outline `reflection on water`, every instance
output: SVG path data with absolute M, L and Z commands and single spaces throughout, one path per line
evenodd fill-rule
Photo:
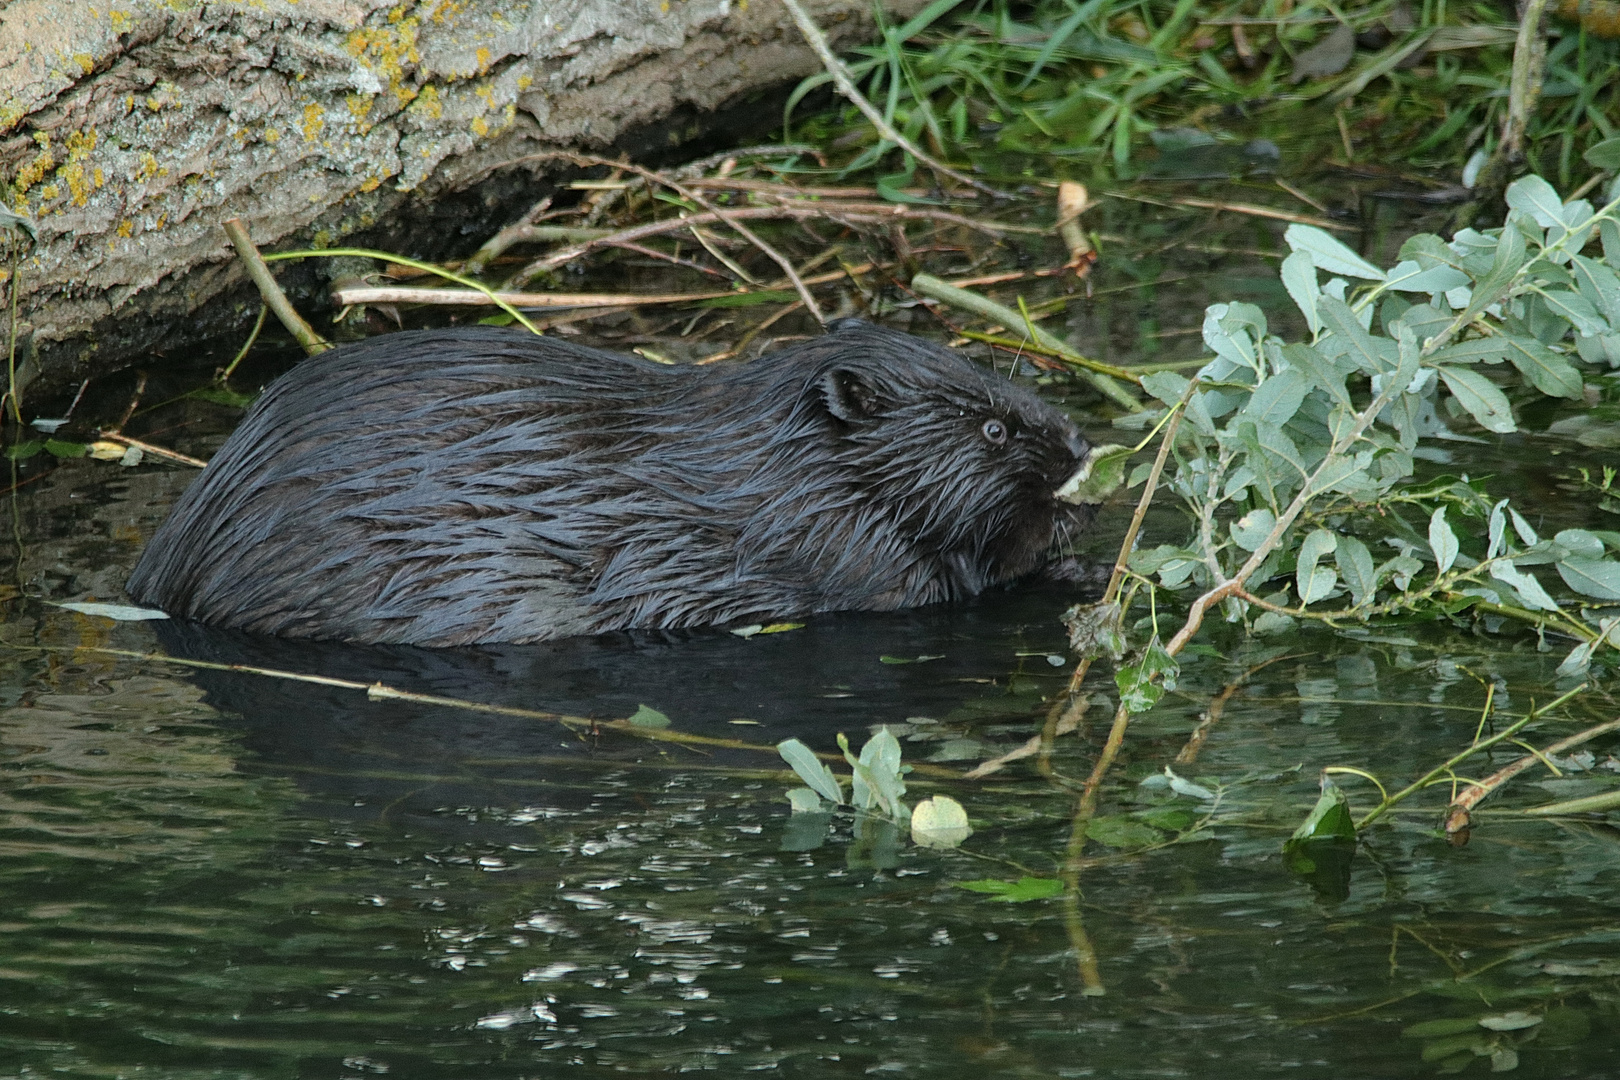
M 1051 873 L 1066 834 L 1069 797 L 1020 768 L 950 790 L 967 804 L 979 834 L 959 853 L 923 851 L 874 822 L 789 844 L 784 778 L 772 758 L 737 749 L 694 751 L 241 674 L 187 671 L 73 648 L 97 645 L 299 670 L 447 695 L 613 717 L 650 703 L 684 730 L 766 744 L 792 734 L 826 746 L 834 733 L 894 723 L 911 759 L 993 756 L 1027 739 L 1065 674 L 1044 659 L 1060 647 L 1065 588 L 1034 586 L 962 609 L 820 619 L 796 633 L 744 640 L 720 633 L 605 638 L 536 647 L 441 651 L 321 648 L 161 624 L 113 625 L 33 603 L 13 604 L 5 639 L 59 651 L 8 651 L 0 732 L 4 916 L 0 924 L 0 1075 L 525 1077 L 567 1065 L 586 1076 L 705 1069 L 815 1076 L 893 1072 L 919 1076 L 1419 1076 L 1460 1055 L 1515 1055 L 1521 1076 L 1604 1076 L 1620 988 L 1613 829 L 1489 822 L 1463 850 L 1448 847 L 1421 813 L 1376 830 L 1337 897 L 1290 877 L 1277 853 L 1327 763 L 1370 765 L 1391 780 L 1414 775 L 1471 735 L 1488 679 L 1518 708 L 1551 679 L 1557 655 L 1440 633 L 1233 643 L 1230 657 L 1193 660 L 1179 694 L 1139 723 L 1124 771 L 1141 780 L 1172 760 L 1221 686 L 1256 666 L 1183 774 L 1224 789 L 1221 815 L 1192 842 L 1127 859 L 1096 846 L 1082 910 L 1109 994 L 1082 997 L 1059 901 L 1004 905 L 954 887 L 961 880 Z M 87 495 L 68 538 L 25 546 L 32 574 L 70 573 L 72 550 L 133 554 L 101 529 L 144 526 L 163 501 L 139 472 L 96 484 L 88 464 L 53 473 L 32 495 L 46 521 L 67 492 Z M 1101 732 L 1059 742 L 1058 772 L 1083 776 Z M 1170 799 L 1163 789 L 1125 785 L 1109 809 L 1125 813 Z M 1450 1019 L 1464 1032 L 1397 1038 L 1401 1027 Z M 1494 1033 L 1471 1021 L 1518 1012 L 1534 1026 Z M 878 657 L 938 655 L 936 662 L 885 665 Z
M 5 601 L 0 658 L 0 1077 L 510 1077 L 764 1071 L 786 1076 L 1415 1077 L 1458 1068 L 1541 1077 L 1608 1077 L 1620 1007 L 1617 833 L 1605 819 L 1564 825 L 1482 817 L 1467 848 L 1448 847 L 1431 812 L 1400 813 L 1372 831 L 1343 876 L 1291 877 L 1278 849 L 1314 799 L 1322 766 L 1357 765 L 1396 785 L 1419 775 L 1473 737 L 1488 684 L 1500 709 L 1519 712 L 1558 693 L 1557 660 L 1529 635 L 1491 639 L 1444 627 L 1220 642 L 1227 655 L 1189 656 L 1179 690 L 1135 724 L 1103 811 L 1121 828 L 1187 841 L 1126 858 L 1093 841 L 1080 909 L 1107 995 L 1084 996 L 1061 900 L 1001 904 L 957 882 L 1053 875 L 1067 839 L 1073 781 L 1089 771 L 1111 710 L 1108 679 L 1094 680 L 1091 720 L 1057 743 L 1050 782 L 1023 761 L 976 784 L 913 774 L 910 798 L 946 791 L 966 804 L 977 833 L 960 852 L 923 851 L 880 821 L 789 822 L 780 760 L 743 746 L 682 747 L 240 673 L 200 670 L 91 650 L 117 649 L 297 671 L 439 695 L 606 718 L 652 706 L 682 731 L 764 746 L 793 735 L 821 748 L 888 723 L 912 761 L 959 769 L 1024 745 L 1068 676 L 1058 615 L 1077 596 L 1073 586 L 1032 585 L 960 608 L 818 618 L 799 631 L 744 640 L 716 631 L 464 650 L 354 649 L 263 640 L 169 623 L 117 625 L 53 608 L 39 599 L 112 598 L 140 546 L 188 475 L 70 461 L 15 494 L 15 580 L 30 599 Z M 1146 291 L 1099 298 L 1075 326 L 1113 359 L 1179 343 L 1204 303 L 1190 292 L 1174 306 Z M 1617 766 L 1602 743 L 1497 801 L 1519 805 L 1610 789 Z M 1537 726 L 1537 742 L 1606 717 L 1596 696 Z M 1152 782 L 1173 761 L 1177 773 L 1221 794 L 1211 822 L 1209 804 Z M 1514 474 L 1532 492 L 1547 485 L 1545 454 L 1538 463 Z

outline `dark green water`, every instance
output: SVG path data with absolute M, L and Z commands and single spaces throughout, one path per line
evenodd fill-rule
M 1441 624 L 1344 637 L 1310 630 L 1251 642 L 1211 626 L 1214 653 L 1187 657 L 1180 688 L 1134 726 L 1102 809 L 1119 824 L 1187 831 L 1186 841 L 1134 856 L 1091 842 L 1080 902 L 998 903 L 957 883 L 1056 874 L 1069 837 L 1073 782 L 1091 769 L 1113 709 L 1107 672 L 1092 676 L 1090 719 L 1056 743 L 1053 782 L 1022 761 L 981 782 L 913 776 L 911 799 L 943 791 L 965 803 L 977 833 L 958 851 L 927 850 L 879 821 L 790 822 L 780 760 L 743 749 L 695 750 L 366 696 L 358 692 L 108 655 L 109 647 L 301 671 L 485 702 L 620 718 L 646 703 L 684 731 L 768 745 L 794 735 L 822 749 L 890 724 L 910 760 L 963 769 L 1017 747 L 1039 730 L 1069 674 L 1059 616 L 1081 590 L 1033 585 L 954 609 L 817 619 L 799 631 L 744 640 L 722 633 L 634 636 L 485 650 L 344 649 L 255 641 L 160 623 L 116 624 L 49 606 L 46 599 L 116 599 L 125 572 L 189 474 L 79 461 L 25 474 L 7 503 L 14 580 L 25 598 L 4 601 L 0 665 L 0 1077 L 327 1078 L 385 1075 L 453 1080 L 712 1072 L 812 1077 L 1395 1078 L 1510 1070 L 1523 1077 L 1620 1076 L 1620 835 L 1609 818 L 1539 823 L 1488 812 L 1614 788 L 1620 764 L 1601 740 L 1553 774 L 1533 770 L 1488 803 L 1466 848 L 1438 835 L 1442 790 L 1372 829 L 1347 866 L 1305 880 L 1290 873 L 1279 847 L 1312 803 L 1323 766 L 1357 766 L 1401 786 L 1470 741 L 1492 684 L 1498 724 L 1569 687 L 1554 672 L 1568 645 Z M 1102 223 L 1138 245 L 1103 269 L 1096 301 L 1075 307 L 1069 329 L 1113 360 L 1194 356 L 1202 305 L 1242 286 L 1270 308 L 1267 262 L 1230 252 L 1277 239 L 1247 222 L 1189 233 L 1110 209 Z M 1451 469 L 1497 472 L 1502 492 L 1567 524 L 1608 527 L 1599 510 L 1556 489 L 1566 461 L 1594 464 L 1590 451 L 1529 435 L 1496 447 L 1461 447 Z M 1616 715 L 1606 672 L 1595 690 L 1528 732 L 1536 746 Z M 194 402 L 150 425 L 154 440 L 204 454 L 217 436 L 185 426 L 207 410 Z M 1182 755 L 1174 771 L 1220 794 L 1217 803 L 1143 783 Z M 1078 922 L 1096 954 L 1094 995 L 1075 949 Z M 1111 559 L 1122 513 L 1102 523 L 1092 553 Z M 1482 776 L 1522 753 L 1509 747 L 1463 771 Z M 1176 264 L 1191 278 L 1174 291 L 1130 281 L 1155 281 Z M 1221 716 L 1187 747 L 1212 701 L 1228 689 Z M 1361 809 L 1368 787 L 1341 776 Z
M 737 750 L 702 754 L 238 674 L 195 674 L 73 647 L 162 648 L 487 700 L 624 716 L 641 701 L 670 713 L 678 728 L 768 743 L 792 733 L 826 746 L 833 733 L 895 723 L 911 759 L 991 756 L 1028 738 L 1065 677 L 1042 654 L 1060 651 L 1065 589 L 1045 586 L 993 597 L 966 609 L 820 619 L 798 632 L 748 640 L 713 633 L 459 652 L 312 649 L 99 620 L 20 600 L 5 623 L 5 652 L 0 785 L 0 1076 L 316 1077 L 379 1075 L 472 1078 L 759 1070 L 794 1076 L 1426 1076 L 1436 1041 L 1399 1037 L 1414 1022 L 1527 1012 L 1541 1023 L 1495 1037 L 1525 1076 L 1608 1077 L 1620 994 L 1617 832 L 1605 821 L 1525 824 L 1485 815 L 1466 849 L 1437 837 L 1433 811 L 1406 815 L 1372 830 L 1341 891 L 1290 876 L 1278 847 L 1312 799 L 1319 767 L 1356 764 L 1399 784 L 1471 737 L 1489 680 L 1509 713 L 1555 693 L 1558 652 L 1538 653 L 1533 635 L 1490 640 L 1435 627 L 1356 642 L 1308 632 L 1285 641 L 1227 642 L 1230 657 L 1193 659 L 1178 692 L 1134 728 L 1120 776 L 1137 781 L 1172 760 L 1213 695 L 1245 668 L 1278 656 L 1236 692 L 1185 775 L 1223 794 L 1196 840 L 1123 859 L 1093 844 L 1080 909 L 1107 994 L 1085 997 L 1061 899 L 1005 905 L 955 887 L 960 880 L 1052 873 L 1066 841 L 1070 796 L 1018 765 L 983 783 L 915 784 L 912 796 L 947 790 L 967 805 L 978 833 L 957 853 L 916 848 L 888 827 L 837 820 L 819 847 L 797 851 L 775 762 Z M 24 580 L 66 588 L 126 562 L 182 475 L 73 462 L 20 496 Z M 1613 785 L 1615 760 L 1599 745 L 1589 772 L 1528 780 L 1504 801 L 1526 803 Z M 1209 803 L 1122 781 L 1106 809 L 1170 808 L 1189 823 L 1209 814 Z M 1058 742 L 1056 769 L 1081 777 L 1101 742 L 1103 719 Z M 1600 719 L 1611 703 L 1591 698 L 1538 736 Z M 886 665 L 880 655 L 945 654 L 929 664 Z

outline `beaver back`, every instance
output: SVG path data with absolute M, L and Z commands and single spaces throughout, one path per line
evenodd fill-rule
M 906 335 L 847 320 L 827 335 L 746 364 L 675 368 L 513 331 L 485 328 L 399 333 L 342 347 L 300 364 L 268 389 L 158 530 L 127 584 L 132 599 L 202 622 L 290 636 L 435 645 L 532 641 L 625 628 L 677 628 L 852 609 L 889 610 L 968 596 L 1039 569 L 1081 521 L 1052 494 L 1077 467 L 1087 446 L 1067 416 L 954 353 Z

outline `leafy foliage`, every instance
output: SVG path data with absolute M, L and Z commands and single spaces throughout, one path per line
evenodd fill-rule
M 1302 126 L 1335 148 L 1352 138 L 1378 159 L 1461 169 L 1471 153 L 1487 148 L 1506 108 L 1514 28 L 1495 5 L 1421 5 L 1421 11 L 1391 0 L 1344 7 L 1309 0 L 1297 5 L 1237 9 L 1187 0 L 1043 0 L 1021 5 L 1008 0 L 937 0 L 902 25 L 882 27 L 882 40 L 855 51 L 849 66 L 870 99 L 905 136 L 951 155 L 994 160 L 1011 152 L 1110 164 L 1117 173 L 1137 171 L 1149 141 L 1158 149 L 1160 175 L 1176 175 L 1178 160 L 1195 176 L 1243 168 L 1242 139 L 1219 131 L 1218 125 L 1242 116 L 1246 128 L 1299 134 Z M 1545 85 L 1528 130 L 1531 166 L 1569 185 L 1620 152 L 1614 118 L 1620 105 L 1620 42 L 1589 35 L 1570 23 L 1552 22 Z M 869 141 L 852 168 L 875 165 L 890 147 Z M 836 125 L 875 135 L 854 110 L 846 110 Z M 810 90 L 829 81 L 821 74 L 803 82 L 788 110 Z M 884 178 L 891 192 L 910 172 Z
M 1332 622 L 1420 612 L 1456 615 L 1469 607 L 1552 626 L 1582 641 L 1566 662 L 1566 674 L 1578 674 L 1620 623 L 1608 606 L 1620 600 L 1620 533 L 1567 528 L 1545 539 L 1504 499 L 1491 500 L 1480 481 L 1453 477 L 1419 485 L 1415 465 L 1432 442 L 1467 443 L 1471 424 L 1497 434 L 1518 430 L 1509 394 L 1580 399 L 1586 370 L 1620 368 L 1620 234 L 1615 203 L 1598 212 L 1585 199 L 1562 203 L 1547 182 L 1532 175 L 1509 188 L 1510 214 L 1501 230 L 1461 230 L 1450 243 L 1426 233 L 1405 242 L 1397 266 L 1381 271 L 1317 228 L 1290 226 L 1282 279 L 1313 332 L 1308 341 L 1286 343 L 1270 333 L 1264 312 L 1243 302 L 1212 305 L 1202 331 L 1214 358 L 1200 371 L 1186 404 L 1167 485 L 1193 519 L 1189 538 L 1134 552 L 1128 566 L 1139 582 L 1163 590 L 1223 590 L 1226 615 L 1262 632 L 1284 629 L 1301 617 Z M 1120 670 L 1119 686 L 1134 713 L 1158 700 L 1146 684 L 1174 671 L 1149 671 L 1146 662 Z M 1182 375 L 1160 373 L 1144 378 L 1143 386 L 1170 409 L 1190 391 Z M 1165 415 L 1163 408 L 1115 421 L 1120 426 L 1150 426 Z M 1573 602 L 1560 604 L 1557 581 Z

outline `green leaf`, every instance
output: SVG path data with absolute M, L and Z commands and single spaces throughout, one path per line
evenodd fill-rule
M 1508 401 L 1501 391 L 1484 376 L 1467 368 L 1449 367 L 1438 367 L 1437 370 L 1453 396 L 1474 419 L 1488 430 L 1499 433 L 1509 433 L 1517 430 Z
M 1340 575 L 1351 592 L 1354 604 L 1359 605 L 1371 600 L 1376 594 L 1377 582 L 1374 564 L 1369 550 L 1362 541 L 1352 536 L 1340 535 L 1337 539 L 1336 561 Z
M 1533 610 L 1558 611 L 1557 605 L 1532 574 L 1520 570 L 1509 562 L 1493 563 L 1490 568 L 1490 576 L 1514 589 L 1524 606 Z
M 1287 344 L 1281 350 L 1284 360 L 1295 369 L 1307 375 L 1314 385 L 1328 393 L 1337 403 L 1348 409 L 1352 407 L 1350 398 L 1345 386 L 1345 374 L 1313 347 L 1305 344 Z
M 1580 292 L 1615 328 L 1620 329 L 1620 291 L 1620 275 L 1607 265 L 1576 253 L 1571 260 L 1570 269 Z
M 1408 260 L 1400 263 L 1389 272 L 1387 284 L 1390 289 L 1408 292 L 1444 293 L 1458 287 L 1471 284 L 1468 276 L 1460 270 L 1448 265 L 1436 265 L 1425 269 L 1418 262 Z
M 842 804 L 844 800 L 838 779 L 831 771 L 810 749 L 797 739 L 790 739 L 777 744 L 778 752 L 800 778 L 821 797 L 835 804 Z
M 1292 223 L 1285 232 L 1285 240 L 1293 251 L 1307 253 L 1315 266 L 1329 273 L 1377 281 L 1385 280 L 1384 273 L 1326 232 L 1316 227 Z
M 26 460 L 36 455 L 44 449 L 44 442 L 40 440 L 28 440 L 6 447 L 4 452 L 6 459 L 14 461 Z
M 912 812 L 910 826 L 912 841 L 920 846 L 943 849 L 955 848 L 972 835 L 973 831 L 968 821 L 965 810 L 959 802 L 945 795 L 937 795 L 920 801 Z
M 1188 379 L 1172 372 L 1154 372 L 1142 377 L 1141 384 L 1143 389 L 1167 405 L 1175 405 L 1180 401 L 1189 383 Z
M 1592 532 L 1582 529 L 1564 529 L 1555 534 L 1554 542 L 1568 551 L 1570 555 L 1580 558 L 1599 559 L 1603 558 L 1605 551 L 1603 540 Z
M 671 726 L 671 719 L 665 714 L 642 703 L 633 715 L 629 717 L 628 721 L 632 726 L 657 729 L 667 728 Z
M 1582 380 L 1578 371 L 1560 354 L 1533 338 L 1515 334 L 1504 334 L 1501 339 L 1507 347 L 1507 357 L 1538 390 L 1551 396 L 1577 398 L 1581 396 Z
M 929 662 L 944 658 L 944 654 L 925 654 L 910 658 L 883 655 L 879 657 L 879 662 L 886 665 L 903 665 Z
M 1506 359 L 1508 348 L 1499 336 L 1490 336 L 1457 343 L 1438 350 L 1428 358 L 1430 363 L 1436 365 L 1460 363 L 1474 363 L 1497 364 Z
M 1064 888 L 1062 880 L 1025 876 L 1015 881 L 985 879 L 957 882 L 958 887 L 989 895 L 997 902 L 1018 903 L 1050 898 L 1061 894 Z
M 823 812 L 823 800 L 819 794 L 808 788 L 793 788 L 786 793 L 793 814 Z
M 1302 312 L 1313 335 L 1319 332 L 1321 327 L 1317 304 L 1320 293 L 1314 261 L 1308 252 L 1296 250 L 1283 261 L 1281 268 L 1281 280 L 1290 296 Z
M 1601 141 L 1588 148 L 1583 155 L 1584 160 L 1595 168 L 1613 172 L 1620 171 L 1620 137 L 1613 137 Z
M 1300 547 L 1297 564 L 1297 590 L 1302 605 L 1308 605 L 1325 597 L 1337 582 L 1337 574 L 1332 568 L 1317 565 L 1322 557 L 1335 551 L 1337 547 L 1337 535 L 1325 529 L 1317 529 L 1308 535 Z
M 859 758 L 853 756 L 843 733 L 838 735 L 838 743 L 853 771 L 851 804 L 858 809 L 876 809 L 890 817 L 908 819 L 909 813 L 901 799 L 905 792 L 905 785 L 901 777 L 901 748 L 892 733 L 885 727 L 872 735 L 863 746 Z
M 75 459 L 85 456 L 88 450 L 87 444 L 50 438 L 44 441 L 44 449 L 51 455 L 60 459 Z
M 1510 212 L 1507 224 L 1502 230 L 1496 246 L 1491 268 L 1475 286 L 1470 301 L 1458 320 L 1458 325 L 1467 325 L 1478 315 L 1505 295 L 1524 268 L 1526 245 L 1525 238 L 1517 223 L 1517 213 Z
M 1119 691 L 1121 705 L 1134 715 L 1145 713 L 1153 708 L 1166 690 L 1174 690 L 1180 667 L 1160 643 L 1158 636 L 1154 635 L 1144 650 L 1142 659 L 1138 663 L 1119 668 L 1114 677 Z
M 1375 374 L 1386 370 L 1388 366 L 1375 344 L 1372 337 L 1361 325 L 1354 312 L 1340 300 L 1324 295 L 1319 302 L 1319 309 L 1325 327 L 1340 338 L 1351 361 L 1364 372 Z
M 1345 794 L 1336 784 L 1324 777 L 1320 783 L 1321 793 L 1316 804 L 1290 838 L 1291 844 L 1314 840 L 1337 839 L 1354 839 L 1355 833 L 1353 821 Z
M 1262 421 L 1281 427 L 1294 417 L 1310 387 L 1304 375 L 1290 368 L 1268 378 L 1255 389 L 1243 411 L 1245 415 L 1257 421 Z
M 1276 516 L 1270 509 L 1260 508 L 1250 511 L 1232 523 L 1230 529 L 1233 540 L 1244 550 L 1251 552 L 1259 548 L 1275 526 Z
M 1620 564 L 1602 558 L 1570 557 L 1555 564 L 1558 573 L 1570 588 L 1583 595 L 1606 600 L 1620 600 Z
M 1506 523 L 1506 516 L 1503 511 L 1509 500 L 1505 498 L 1495 504 L 1489 517 L 1487 559 L 1494 558 L 1501 553 Z
M 1544 229 L 1563 224 L 1562 212 L 1563 204 L 1555 189 L 1542 177 L 1532 174 L 1523 177 L 1508 186 L 1505 195 L 1507 205 L 1528 214 Z
M 1584 336 L 1602 335 L 1610 332 L 1611 328 L 1606 320 L 1601 316 L 1592 302 L 1578 293 L 1565 290 L 1551 290 L 1541 294 L 1542 299 L 1551 311 L 1568 321 L 1578 333 Z
M 1091 448 L 1080 468 L 1053 495 L 1060 500 L 1077 505 L 1098 505 L 1123 484 L 1127 461 L 1133 452 L 1133 448 L 1114 444 L 1107 444 Z
M 1445 517 L 1446 509 L 1443 505 L 1434 511 L 1430 520 L 1428 532 L 1428 541 L 1437 561 L 1437 573 L 1442 574 L 1448 571 L 1455 562 L 1460 550 L 1458 539 Z

